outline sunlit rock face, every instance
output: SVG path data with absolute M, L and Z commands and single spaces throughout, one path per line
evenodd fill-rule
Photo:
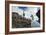
M 12 8 L 12 12 L 16 12 L 17 13 L 23 17 L 25 17 L 27 19 L 28 19 L 32 20 L 31 25 L 33 27 L 39 27 L 40 25 L 38 21 L 39 19 L 37 15 L 36 14 L 40 8 L 38 7 L 19 7 L 13 6 Z M 23 11 L 25 15 L 23 16 Z

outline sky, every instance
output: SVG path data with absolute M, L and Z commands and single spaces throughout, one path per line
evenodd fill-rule
M 34 16 L 34 20 L 38 20 L 39 19 L 36 15 L 36 14 L 40 8 L 38 7 L 27 7 L 26 10 L 24 10 L 20 9 L 18 5 L 18 7 L 16 6 L 12 6 L 12 12 L 16 12 L 20 15 L 23 16 L 23 11 L 24 11 L 25 15 L 26 18 L 29 19 L 33 19 L 29 16 L 33 15 Z

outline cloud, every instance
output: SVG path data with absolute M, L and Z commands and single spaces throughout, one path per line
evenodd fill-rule
M 38 17 L 36 15 L 37 11 L 38 13 L 39 8 L 37 7 L 28 7 L 24 12 L 25 13 L 25 17 L 29 19 L 31 19 L 31 17 L 29 16 L 34 15 L 34 20 L 36 20 L 37 19 L 38 21 Z M 24 10 L 20 9 L 16 6 L 12 6 L 12 12 L 17 12 L 18 14 L 23 16 L 23 11 Z
M 12 12 L 16 12 L 20 15 L 23 15 L 23 11 L 17 7 L 16 6 L 12 6 Z

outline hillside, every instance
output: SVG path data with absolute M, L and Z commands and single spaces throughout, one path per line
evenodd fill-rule
M 29 19 L 25 19 L 27 18 L 23 17 L 17 13 L 13 12 L 12 15 L 12 24 L 13 26 L 11 27 L 16 28 L 24 28 L 31 27 L 31 20 Z

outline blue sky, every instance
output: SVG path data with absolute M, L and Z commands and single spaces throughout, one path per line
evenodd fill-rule
M 23 11 L 24 11 L 25 15 L 25 17 L 31 19 L 31 17 L 29 16 L 34 15 L 34 20 L 36 20 L 37 19 L 38 21 L 38 17 L 36 15 L 37 11 L 41 8 L 37 7 L 25 7 L 25 11 L 23 9 L 22 11 L 23 7 L 20 9 L 18 5 L 18 7 L 16 6 L 12 6 L 12 12 L 16 12 L 20 15 L 23 16 Z

